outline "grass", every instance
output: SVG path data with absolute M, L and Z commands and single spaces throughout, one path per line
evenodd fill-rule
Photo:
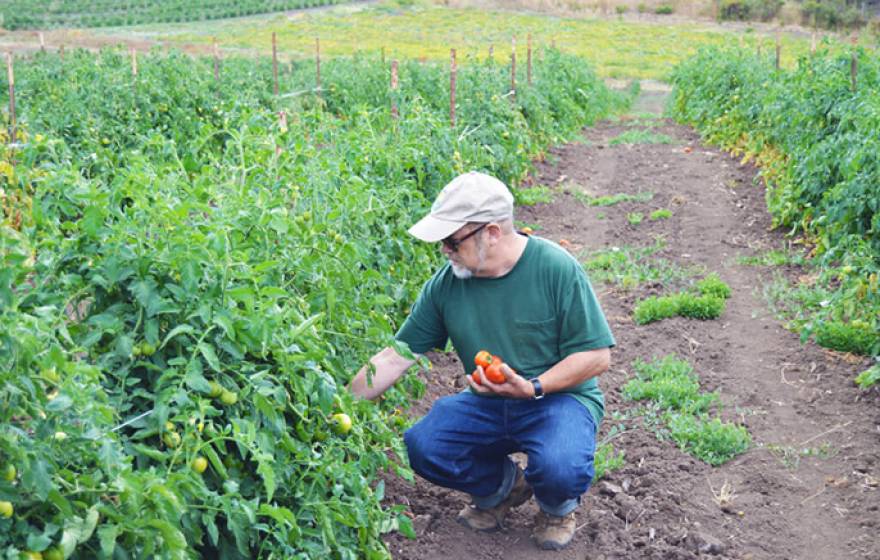
M 649 219 L 653 221 L 661 220 L 670 218 L 672 216 L 672 212 L 667 209 L 658 209 L 649 214 Z
M 617 452 L 610 443 L 600 443 L 597 447 L 594 457 L 594 481 L 601 479 L 609 473 L 619 469 L 623 467 L 625 463 L 625 454 L 622 450 Z
M 671 354 L 648 363 L 638 359 L 632 364 L 637 375 L 623 386 L 623 397 L 628 400 L 649 400 L 653 405 L 646 408 L 646 426 L 662 438 L 668 436 L 685 451 L 713 466 L 722 464 L 748 449 L 751 444 L 751 437 L 743 426 L 724 422 L 709 414 L 709 409 L 720 402 L 717 393 L 700 393 L 699 382 L 690 363 Z M 657 427 L 658 419 L 662 419 L 666 429 Z
M 638 129 L 633 129 L 624 132 L 609 141 L 609 145 L 619 145 L 623 144 L 627 145 L 644 144 L 670 144 L 674 142 L 673 138 L 665 134 L 652 132 L 650 130 Z
M 627 247 L 604 250 L 590 254 L 584 264 L 592 279 L 614 285 L 625 290 L 631 290 L 645 284 L 658 283 L 668 286 L 682 284 L 684 280 L 702 272 L 698 267 L 683 268 L 672 262 L 658 257 L 650 258 L 665 247 L 665 243 L 659 237 L 653 245 L 640 248 Z
M 719 318 L 726 306 L 726 300 L 731 294 L 730 288 L 713 273 L 696 283 L 695 289 L 665 296 L 653 296 L 640 301 L 634 309 L 634 320 L 636 324 L 643 325 L 653 322 L 677 316 L 702 320 L 709 320 Z
M 283 60 L 309 58 L 314 55 L 315 38 L 320 37 L 322 54 L 326 56 L 348 55 L 358 51 L 378 52 L 385 47 L 387 58 L 449 60 L 449 48 L 457 48 L 459 64 L 467 64 L 468 58 L 488 56 L 490 46 L 494 46 L 494 58 L 500 62 L 509 62 L 512 36 L 517 35 L 518 60 L 525 64 L 526 36 L 531 34 L 535 47 L 554 43 L 564 51 L 584 57 L 594 65 L 601 77 L 666 80 L 673 66 L 705 45 L 741 44 L 754 51 L 760 38 L 756 34 L 726 31 L 705 24 L 638 22 L 554 16 L 498 10 L 455 9 L 418 2 L 408 7 L 386 1 L 370 6 L 348 5 L 326 10 L 301 12 L 289 16 L 278 14 L 213 21 L 91 30 L 93 34 L 136 35 L 141 39 L 158 40 L 171 46 L 202 45 L 207 53 L 215 36 L 224 53 L 235 51 L 270 56 L 272 32 L 277 34 L 278 51 Z M 809 50 L 809 40 L 785 35 L 783 39 L 783 64 L 790 65 Z
M 610 206 L 625 202 L 647 202 L 653 199 L 655 193 L 651 192 L 644 192 L 633 195 L 621 193 L 610 195 L 592 196 L 578 189 L 572 189 L 572 195 L 581 202 L 588 206 Z
M 640 400 L 649 399 L 654 401 L 664 408 L 689 412 L 703 412 L 719 399 L 716 393 L 701 394 L 697 377 L 693 372 L 693 368 L 687 361 L 678 359 L 673 355 L 668 355 L 657 361 L 647 362 L 638 359 L 632 364 L 637 376 L 623 387 L 623 396 L 630 400 Z
M 523 206 L 533 206 L 539 203 L 550 203 L 553 199 L 552 190 L 548 187 L 539 185 L 534 187 L 513 189 L 513 193 L 516 205 Z
M 631 225 L 635 226 L 640 224 L 644 219 L 644 214 L 640 212 L 633 212 L 627 214 L 627 220 Z

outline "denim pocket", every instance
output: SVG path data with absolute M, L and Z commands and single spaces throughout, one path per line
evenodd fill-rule
M 518 363 L 521 368 L 525 369 L 527 373 L 538 374 L 551 367 L 558 361 L 558 329 L 556 316 L 536 321 L 530 320 L 515 320 L 513 324 L 513 335 Z

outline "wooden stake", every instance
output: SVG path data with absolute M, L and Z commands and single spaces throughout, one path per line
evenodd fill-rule
M 137 51 L 134 47 L 130 47 L 131 51 L 131 87 L 132 91 L 137 91 Z
M 455 108 L 456 100 L 456 76 L 457 72 L 456 59 L 456 50 L 451 48 L 450 84 L 450 119 L 451 127 L 455 129 L 456 121 L 456 112 Z
M 316 58 L 316 87 L 320 95 L 321 85 L 320 66 L 321 62 L 320 55 L 320 40 L 317 36 L 315 40 Z
M 489 59 L 493 59 L 494 57 L 494 45 L 490 43 L 488 53 L 488 57 Z
M 811 38 L 811 48 L 810 50 L 812 56 L 816 53 L 817 45 L 817 33 L 815 29 L 812 31 Z
M 511 96 L 512 100 L 515 100 L 516 94 L 516 40 L 515 35 L 512 39 L 511 66 Z
M 398 61 L 394 59 L 391 63 L 391 81 L 390 85 L 392 93 L 391 106 L 391 113 L 394 120 L 398 120 L 399 114 L 397 104 L 396 93 L 398 89 Z
M 9 132 L 10 144 L 15 144 L 16 140 L 16 123 L 15 100 L 14 78 L 13 63 L 13 54 L 8 51 L 6 55 L 7 63 L 9 89 L 9 104 L 10 126 Z
M 277 49 L 276 32 L 272 32 L 272 48 L 273 70 L 273 92 L 276 97 L 279 93 L 278 72 Z
M 532 84 L 532 38 L 531 34 L 527 34 L 527 83 L 530 87 Z
M 45 52 L 45 45 L 44 36 L 43 32 L 39 32 L 39 36 L 40 48 L 41 52 Z
M 384 68 L 386 61 L 386 48 L 384 45 L 381 49 L 381 61 L 383 68 Z
M 60 44 L 59 52 L 60 58 L 63 62 L 65 53 L 65 48 L 63 44 L 61 46 Z

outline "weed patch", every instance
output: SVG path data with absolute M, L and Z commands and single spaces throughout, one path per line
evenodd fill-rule
M 694 373 L 691 364 L 671 354 L 648 363 L 637 359 L 633 364 L 637 376 L 623 387 L 623 397 L 628 400 L 649 400 L 654 405 L 647 410 L 656 412 L 645 417 L 654 419 L 644 424 L 649 427 L 657 424 L 656 408 L 664 411 L 658 416 L 666 426 L 665 430 L 656 428 L 652 430 L 661 438 L 668 435 L 680 448 L 711 465 L 720 465 L 748 449 L 752 439 L 744 427 L 724 422 L 709 414 L 710 407 L 720 401 L 717 393 L 700 393 L 698 377 Z
M 627 130 L 609 141 L 609 145 L 613 146 L 623 144 L 627 145 L 642 144 L 672 144 L 675 140 L 671 137 L 661 133 L 657 133 L 642 129 Z
M 677 316 L 702 320 L 717 319 L 723 312 L 726 305 L 726 300 L 730 295 L 730 288 L 713 274 L 696 283 L 696 292 L 686 292 L 665 296 L 653 296 L 639 302 L 634 309 L 634 319 L 637 324 L 642 325 Z

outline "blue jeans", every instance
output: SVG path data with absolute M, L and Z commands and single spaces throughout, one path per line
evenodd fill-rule
M 471 494 L 476 506 L 485 509 L 495 507 L 507 497 L 515 481 L 516 468 L 508 454 L 522 451 L 529 457 L 525 477 L 532 488 L 539 506 L 548 514 L 562 516 L 573 511 L 592 482 L 596 427 L 594 420 L 588 409 L 569 394 L 552 394 L 538 400 L 528 400 L 483 397 L 467 392 L 438 399 L 428 414 L 403 435 L 410 463 L 415 472 L 432 483 Z

